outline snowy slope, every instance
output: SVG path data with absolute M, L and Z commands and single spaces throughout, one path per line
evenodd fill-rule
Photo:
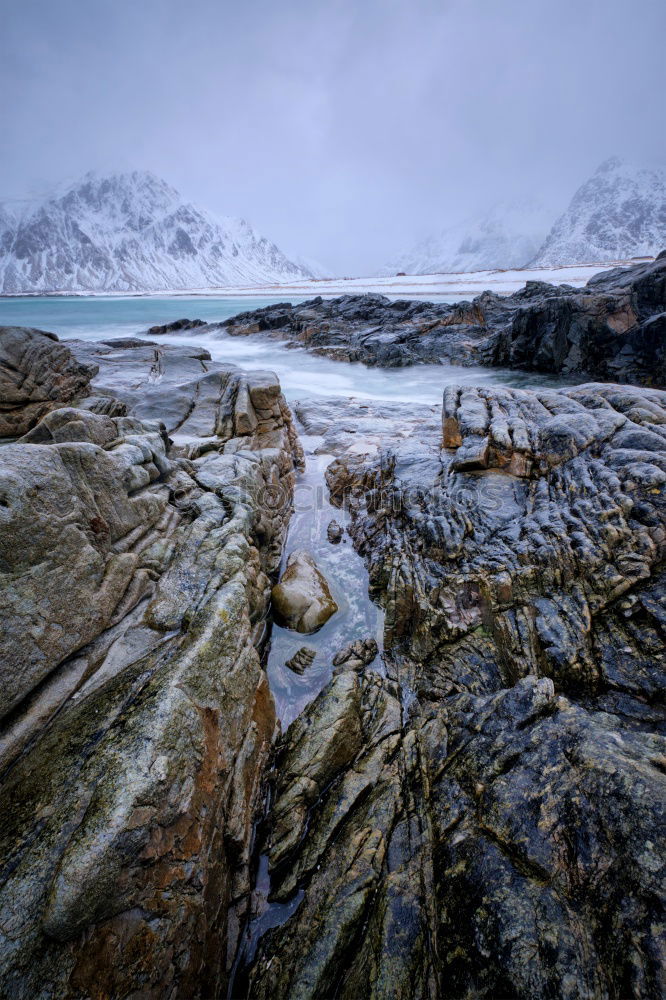
M 532 262 L 533 266 L 556 266 L 568 264 L 655 255 L 666 247 L 666 170 L 658 168 L 636 168 L 615 157 L 603 163 L 588 181 L 579 188 L 566 211 L 557 221 Z
M 258 234 L 244 219 L 218 218 L 184 201 L 174 189 L 150 173 L 137 171 L 101 177 L 90 173 L 64 194 L 24 210 L 17 219 L 11 210 L 0 206 L 0 293 L 67 290 L 76 291 L 147 291 L 289 281 L 310 277 L 310 270 L 289 260 L 274 244 Z
M 335 276 L 329 267 L 317 259 L 309 256 L 297 255 L 290 254 L 290 259 L 298 266 L 308 273 L 315 279 L 329 279 Z
M 410 274 L 421 274 L 466 272 L 500 268 L 522 267 L 534 256 L 544 239 L 552 220 L 552 214 L 536 203 L 502 203 L 480 218 L 469 219 L 461 224 L 447 228 L 419 243 L 410 251 L 400 257 L 382 271 L 383 275 L 403 272 Z

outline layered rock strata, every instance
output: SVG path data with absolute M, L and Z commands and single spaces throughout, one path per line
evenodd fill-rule
M 269 374 L 247 376 L 232 366 L 215 365 L 205 353 L 139 344 L 74 346 L 78 357 L 54 339 L 38 337 L 32 332 L 2 331 L 0 340 L 19 363 L 15 384 L 25 387 L 37 371 L 86 373 L 86 379 L 66 388 L 69 406 L 55 408 L 52 393 L 41 421 L 35 393 L 25 393 L 22 414 L 15 397 L 11 430 L 26 429 L 25 437 L 0 448 L 0 621 L 3 634 L 0 752 L 0 980 L 3 995 L 14 997 L 209 996 L 224 994 L 249 891 L 253 829 L 263 806 L 262 780 L 276 731 L 273 702 L 261 663 L 271 585 L 281 554 L 300 449 L 277 380 Z M 100 371 L 90 386 L 91 365 Z
M 563 391 L 451 387 L 445 393 L 442 422 L 436 430 L 428 413 L 412 417 L 412 432 L 362 453 L 339 438 L 338 458 L 327 472 L 332 493 L 351 508 L 351 536 L 366 559 L 375 596 L 387 610 L 384 661 L 369 667 L 360 649 L 340 654 L 332 681 L 288 730 L 276 767 L 275 798 L 267 840 L 274 900 L 294 905 L 288 921 L 266 933 L 247 972 L 249 997 L 434 998 L 656 998 L 663 995 L 665 749 L 663 692 L 666 663 L 666 393 L 594 383 Z

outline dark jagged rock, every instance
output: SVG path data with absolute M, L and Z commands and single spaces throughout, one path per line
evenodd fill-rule
M 87 361 L 82 365 L 65 346 L 41 334 L 36 359 L 41 373 L 43 344 L 59 347 L 80 393 L 92 372 L 87 360 L 98 357 L 100 374 L 87 402 L 53 408 L 19 441 L 0 447 L 0 629 L 3 633 L 0 756 L 0 993 L 21 1000 L 36 997 L 223 996 L 249 896 L 253 831 L 263 805 L 262 783 L 277 729 L 274 706 L 262 664 L 271 581 L 279 566 L 300 450 L 277 379 L 201 361 L 201 353 L 141 346 L 70 345 Z M 11 331 L 16 358 L 28 357 L 35 339 L 33 332 Z M 162 405 L 170 428 L 188 432 L 173 445 L 159 416 Z M 277 492 L 284 502 L 267 506 L 261 499 Z M 155 366 L 161 369 L 161 387 L 155 385 Z M 130 415 L 110 415 L 120 407 Z
M 148 335 L 157 336 L 177 332 L 193 330 L 206 325 L 204 321 L 199 319 L 189 320 L 191 319 L 183 318 L 163 325 L 159 325 L 153 326 L 148 329 Z
M 296 674 L 303 675 L 307 668 L 311 666 L 316 656 L 316 650 L 310 647 L 303 646 L 287 661 L 285 665 Z
M 274 900 L 291 906 L 289 919 L 263 936 L 248 975 L 251 998 L 499 998 L 660 997 L 663 993 L 664 863 L 666 615 L 666 393 L 613 385 L 585 385 L 563 391 L 452 387 L 445 394 L 442 424 L 435 430 L 426 411 L 411 416 L 412 433 L 386 437 L 381 449 L 340 448 L 328 475 L 333 496 L 350 505 L 352 538 L 368 564 L 374 594 L 386 610 L 385 650 L 381 666 L 344 650 L 331 682 L 287 731 L 280 751 L 268 842 Z
M 294 306 L 284 303 L 237 315 L 221 324 L 221 328 L 233 335 L 268 333 L 333 358 L 391 367 L 423 362 L 490 365 L 659 386 L 666 386 L 666 259 L 661 255 L 656 261 L 600 274 L 581 289 L 530 281 L 523 290 L 507 297 L 485 292 L 473 301 L 453 305 L 403 300 L 393 302 L 381 295 L 346 296 L 326 301 L 319 297 Z

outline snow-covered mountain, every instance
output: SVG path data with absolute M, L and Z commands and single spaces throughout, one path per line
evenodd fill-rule
M 63 194 L 17 212 L 0 204 L 0 293 L 47 291 L 147 291 L 295 281 L 313 276 L 307 268 L 288 259 L 279 249 L 242 219 L 219 218 L 183 200 L 176 190 L 149 172 L 137 171 L 103 176 L 89 174 Z
M 329 267 L 314 257 L 290 254 L 290 260 L 316 279 L 330 279 L 336 277 Z
M 637 256 L 654 256 L 666 247 L 666 170 L 658 168 L 635 167 L 617 158 L 612 158 L 602 164 L 592 176 L 576 192 L 567 210 L 556 222 L 539 251 L 531 262 L 535 266 L 556 266 L 576 263 L 626 259 Z
M 383 270 L 383 274 L 407 273 L 418 274 L 478 271 L 499 268 L 508 269 L 522 266 L 533 257 L 545 238 L 552 220 L 552 213 L 537 203 L 502 203 L 480 218 L 471 218 L 460 224 L 449 227 L 417 244 L 411 251 L 401 256 Z

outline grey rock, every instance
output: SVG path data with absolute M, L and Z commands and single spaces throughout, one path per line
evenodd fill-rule
M 79 363 L 66 345 L 60 343 L 55 335 L 44 331 L 0 326 L 0 437 L 18 437 L 27 432 L 46 412 L 68 403 L 80 394 L 84 394 L 91 379 L 96 373 L 96 365 Z
M 264 776 L 277 730 L 274 707 L 262 665 L 272 576 L 279 566 L 300 450 L 287 408 L 274 376 L 255 377 L 223 365 L 213 373 L 233 392 L 202 400 L 208 375 L 192 352 L 164 351 L 164 399 L 182 383 L 199 428 L 210 440 L 199 449 L 193 427 L 186 444 L 172 445 L 161 422 L 147 418 L 159 413 L 158 397 L 144 398 L 155 373 L 155 348 L 88 345 L 81 352 L 101 359 L 102 381 L 89 398 L 111 400 L 110 410 L 86 408 L 86 398 L 48 411 L 22 440 L 0 448 L 0 570 L 3 698 L 0 737 L 0 992 L 13 997 L 58 996 L 209 996 L 224 993 L 249 898 L 253 832 L 262 810 Z M 266 506 L 262 498 L 278 489 L 285 502 Z M 128 415 L 113 415 L 119 396 Z M 34 338 L 27 330 L 23 354 Z
M 296 454 L 298 463 L 302 463 L 302 452 L 276 376 L 273 372 L 254 371 L 246 373 L 234 365 L 213 362 L 205 349 L 137 341 L 126 347 L 123 342 L 111 341 L 105 344 L 70 340 L 69 347 L 83 363 L 96 365 L 98 372 L 90 388 L 96 397 L 107 398 L 141 419 L 162 420 L 180 455 L 193 459 L 208 451 L 244 447 L 252 449 L 260 439 L 262 448 L 275 447 Z

